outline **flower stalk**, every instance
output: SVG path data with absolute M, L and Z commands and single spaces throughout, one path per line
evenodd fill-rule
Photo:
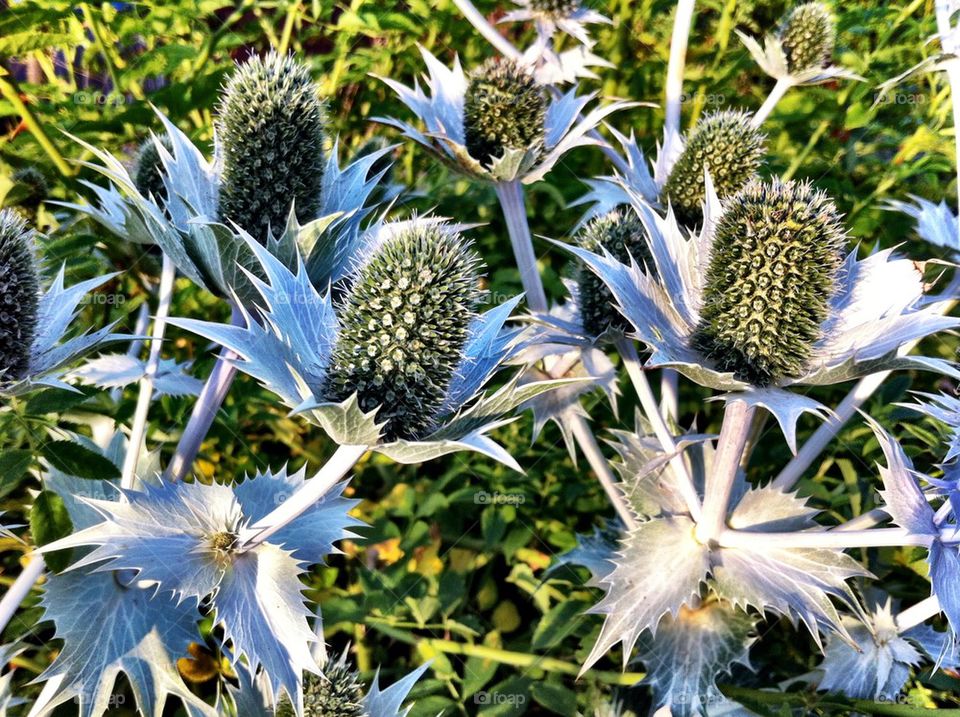
M 774 86 L 764 102 L 751 119 L 751 126 L 756 129 L 760 127 L 789 90 L 793 87 L 793 82 L 790 78 L 785 77 L 777 80 Z
M 679 0 L 675 13 L 671 40 L 665 91 L 666 95 L 664 131 L 667 143 L 680 134 L 681 102 L 683 91 L 683 79 L 689 35 L 694 12 L 695 0 Z
M 0 634 L 5 629 L 22 602 L 42 575 L 45 569 L 44 559 L 38 554 L 33 556 L 30 562 L 21 572 L 0 601 Z
M 501 182 L 494 185 L 504 215 L 513 250 L 520 273 L 528 307 L 535 313 L 544 313 L 549 309 L 544 289 L 539 274 L 530 231 L 527 221 L 523 186 L 518 180 L 507 182 Z
M 753 548 L 762 543 L 765 549 L 842 549 L 883 547 L 928 546 L 932 540 L 930 536 L 912 534 L 906 530 L 898 528 L 883 528 L 879 529 L 857 530 L 800 531 L 783 533 L 726 529 L 718 532 L 716 538 L 719 546 L 733 548 Z
M 701 505 L 689 471 L 675 442 L 672 434 L 664 419 L 645 373 L 634 345 L 631 340 L 625 338 L 617 342 L 617 347 L 636 391 L 646 418 L 651 424 L 664 452 L 671 456 L 670 463 L 676 479 L 677 487 L 681 492 L 693 519 L 698 520 L 701 515 Z
M 735 400 L 727 404 L 720 434 L 717 443 L 717 451 L 711 470 L 707 473 L 702 516 L 697 523 L 696 536 L 699 541 L 705 544 L 718 540 L 725 528 L 734 483 L 739 470 L 756 409 L 743 401 Z
M 187 425 L 180 439 L 175 452 L 164 473 L 163 479 L 176 482 L 186 477 L 191 469 L 200 447 L 228 393 L 236 374 L 237 370 L 233 362 L 239 356 L 225 347 L 221 352 L 213 369 L 199 396 Z M 234 308 L 232 320 L 234 325 L 238 325 L 242 320 L 240 313 Z
M 151 346 L 145 373 L 140 382 L 138 399 L 131 428 L 128 446 L 121 472 L 121 487 L 126 489 L 133 488 L 136 476 L 136 471 L 147 426 L 149 410 L 153 397 L 155 379 L 160 360 L 162 347 L 173 295 L 176 272 L 175 263 L 164 253 L 158 292 L 158 304 L 151 337 Z
M 368 446 L 346 445 L 339 447 L 316 475 L 264 517 L 244 530 L 239 536 L 238 545 L 241 553 L 256 547 L 304 513 L 328 493 L 330 489 L 350 471 L 368 450 Z
M 925 599 L 902 611 L 896 616 L 896 622 L 898 629 L 901 633 L 926 622 L 929 619 L 938 615 L 941 611 L 941 607 L 938 599 L 935 595 Z

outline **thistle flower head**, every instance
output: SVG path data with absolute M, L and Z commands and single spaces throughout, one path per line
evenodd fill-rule
M 530 9 L 536 12 L 549 17 L 561 18 L 570 17 L 580 9 L 582 5 L 580 0 L 530 0 L 529 5 Z
M 641 264 L 650 262 L 650 254 L 645 238 L 645 231 L 642 223 L 633 211 L 628 208 L 614 210 L 605 215 L 592 220 L 582 228 L 575 238 L 576 245 L 595 253 L 602 253 L 604 249 L 622 263 L 629 263 L 631 258 Z M 577 272 L 582 326 L 591 336 L 599 336 L 609 329 L 624 331 L 629 330 L 629 323 L 615 307 L 615 299 L 601 278 L 581 262 Z
M 32 235 L 25 222 L 12 210 L 2 210 L 0 214 L 0 381 L 17 380 L 25 374 L 29 364 L 31 347 L 36 330 L 39 304 L 39 278 L 31 245 Z
M 663 189 L 664 198 L 669 200 L 680 223 L 690 226 L 702 222 L 702 204 L 706 199 L 704 171 L 708 169 L 718 196 L 722 198 L 738 191 L 754 177 L 761 163 L 765 149 L 765 137 L 758 129 L 751 127 L 749 114 L 730 110 L 711 114 L 697 123 L 668 177 Z
M 802 374 L 829 313 L 830 301 L 835 292 L 845 239 L 836 208 L 826 196 L 805 183 L 774 181 L 770 183 L 754 182 L 730 199 L 717 225 L 705 281 L 700 323 L 693 336 L 693 344 L 722 370 L 733 372 L 738 379 L 762 386 Z
M 525 150 L 533 146 L 542 149 L 545 133 L 547 98 L 541 85 L 518 63 L 497 58 L 492 58 L 471 73 L 464 97 L 464 124 L 465 146 L 471 157 L 486 165 L 503 156 L 507 150 Z
M 808 2 L 795 7 L 784 17 L 777 34 L 786 57 L 788 70 L 794 74 L 825 67 L 830 64 L 835 44 L 835 32 L 833 20 L 827 7 L 821 2 Z
M 356 393 L 360 407 L 367 412 L 379 407 L 378 420 L 387 422 L 383 434 L 390 438 L 415 438 L 430 426 L 444 400 L 447 387 L 461 359 L 470 324 L 481 300 L 479 260 L 459 234 L 439 224 L 414 224 L 384 242 L 358 270 L 341 310 L 341 329 L 328 366 L 326 392 L 328 400 L 341 401 Z
M 308 69 L 291 57 L 271 52 L 264 58 L 254 57 L 238 67 L 227 83 L 220 102 L 217 128 L 223 162 L 222 184 L 220 192 L 219 215 L 222 220 L 235 222 L 261 241 L 266 239 L 268 227 L 279 228 L 285 226 L 292 203 L 296 209 L 297 218 L 303 223 L 315 218 L 320 205 L 324 157 L 324 108 Z
M 307 673 L 304 680 L 304 717 L 366 717 L 367 713 L 364 706 L 364 686 L 360 679 L 359 672 L 353 669 L 346 659 L 347 654 L 345 650 L 336 661 L 328 661 L 323 668 L 323 677 Z M 294 713 L 289 700 L 283 700 L 276 713 L 277 717 L 293 717 Z
M 12 180 L 24 189 L 19 205 L 30 212 L 36 212 L 42 202 L 47 196 L 49 192 L 49 187 L 45 177 L 36 167 L 26 166 L 15 171 L 12 176 Z
M 138 151 L 133 179 L 137 190 L 142 196 L 148 198 L 152 195 L 155 200 L 166 202 L 167 194 L 163 179 L 163 165 L 157 145 L 158 140 L 168 152 L 172 151 L 172 146 L 166 138 L 161 139 L 151 136 L 142 143 Z

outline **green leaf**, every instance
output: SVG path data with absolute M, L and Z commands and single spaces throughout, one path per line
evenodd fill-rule
M 54 441 L 41 446 L 41 454 L 51 465 L 54 469 L 71 476 L 88 479 L 106 479 L 119 478 L 120 474 L 119 469 L 107 458 L 90 450 L 79 444 L 69 441 Z
M 33 461 L 32 453 L 28 450 L 14 449 L 0 453 L 0 497 L 7 495 L 19 485 L 21 479 L 26 473 Z
M 25 409 L 26 415 L 39 416 L 67 411 L 83 402 L 88 398 L 88 394 L 80 391 L 70 391 L 59 389 L 49 389 L 33 395 L 27 402 Z
M 584 601 L 567 600 L 553 607 L 539 622 L 534 632 L 531 647 L 535 650 L 546 650 L 554 647 L 575 630 L 581 619 L 582 614 L 590 605 Z
M 574 717 L 577 713 L 576 707 L 577 703 L 577 696 L 573 691 L 560 684 L 554 683 L 539 682 L 532 685 L 531 692 L 534 700 L 540 705 L 554 713 L 568 717 Z
M 464 699 L 469 698 L 486 685 L 494 676 L 498 669 L 498 663 L 492 660 L 473 656 L 466 661 L 464 672 L 464 679 L 462 687 L 462 695 Z
M 73 526 L 64 502 L 56 493 L 49 491 L 42 491 L 37 497 L 30 511 L 30 530 L 36 545 L 42 546 L 68 536 L 73 532 Z M 69 564 L 73 550 L 67 549 L 45 554 L 44 559 L 48 567 L 55 572 L 63 571 Z

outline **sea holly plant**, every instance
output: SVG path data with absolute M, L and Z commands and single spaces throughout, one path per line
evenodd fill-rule
M 341 485 L 271 535 L 272 539 L 246 549 L 241 539 L 243 532 L 306 484 L 305 470 L 290 474 L 284 469 L 252 476 L 237 485 L 164 482 L 157 486 L 147 483 L 137 490 L 120 489 L 118 499 L 84 501 L 104 519 L 63 539 L 44 546 L 46 552 L 91 545 L 95 548 L 73 563 L 63 578 L 69 580 L 75 571 L 86 569 L 91 574 L 130 574 L 129 580 L 153 584 L 156 592 L 195 612 L 202 600 L 237 658 L 244 657 L 252 670 L 264 669 L 272 697 L 278 701 L 283 693 L 300 708 L 303 699 L 301 677 L 304 670 L 320 673 L 309 647 L 318 639 L 309 625 L 313 614 L 305 604 L 299 577 L 308 566 L 321 562 L 334 550 L 334 543 L 350 536 L 349 528 L 358 522 L 347 515 L 354 502 L 340 498 Z
M 840 79 L 864 80 L 850 69 L 832 64 L 836 39 L 835 21 L 829 8 L 822 2 L 814 1 L 796 5 L 783 17 L 775 33 L 766 37 L 763 46 L 755 39 L 739 31 L 739 37 L 756 62 L 776 83 L 764 104 L 757 113 L 755 122 L 760 123 L 766 118 L 786 93 L 795 86 L 820 84 Z
M 70 338 L 67 336 L 81 303 L 89 292 L 110 280 L 113 274 L 65 287 L 65 266 L 60 269 L 50 286 L 43 292 L 40 287 L 41 280 L 36 257 L 35 234 L 13 210 L 1 210 L 0 215 L 0 313 L 3 319 L 0 329 L 0 396 L 7 397 L 22 395 L 42 387 L 69 388 L 62 378 L 68 368 L 103 345 L 120 341 L 128 337 L 112 332 L 113 325 Z

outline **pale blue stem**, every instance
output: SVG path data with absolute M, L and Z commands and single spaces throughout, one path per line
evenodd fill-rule
M 312 507 L 330 491 L 356 464 L 369 449 L 369 446 L 346 445 L 339 446 L 337 450 L 314 477 L 305 482 L 303 486 L 281 503 L 274 510 L 242 532 L 239 539 L 240 552 L 245 552 L 259 545 Z
M 721 547 L 756 549 L 760 546 L 764 549 L 800 549 L 809 548 L 844 549 L 878 547 L 929 546 L 932 540 L 931 536 L 912 534 L 906 530 L 898 528 L 881 528 L 865 530 L 837 530 L 782 532 L 772 532 L 724 529 L 717 534 L 716 541 Z
M 144 375 L 140 382 L 139 393 L 121 474 L 121 487 L 129 489 L 133 487 L 140 455 L 140 449 L 144 442 L 150 405 L 153 399 L 155 379 L 161 356 L 161 352 L 173 295 L 177 267 L 167 254 L 164 253 L 158 295 L 158 303 L 151 336 L 151 347 Z
M 755 408 L 740 400 L 733 400 L 727 404 L 713 462 L 706 477 L 702 515 L 697 523 L 696 532 L 697 539 L 702 543 L 707 544 L 718 539 L 725 529 L 733 488 L 741 463 L 752 423 Z
M 499 182 L 494 186 L 503 212 L 517 265 L 519 270 L 527 304 L 533 313 L 546 313 L 549 308 L 540 276 L 526 214 L 523 185 L 517 180 L 507 182 Z
M 176 482 L 183 479 L 190 471 L 201 446 L 209 431 L 221 406 L 225 400 L 237 371 L 233 361 L 239 357 L 233 351 L 223 348 L 215 365 L 195 405 L 191 416 L 178 444 L 177 448 L 166 469 L 162 479 Z M 235 326 L 243 320 L 235 308 L 232 319 Z

